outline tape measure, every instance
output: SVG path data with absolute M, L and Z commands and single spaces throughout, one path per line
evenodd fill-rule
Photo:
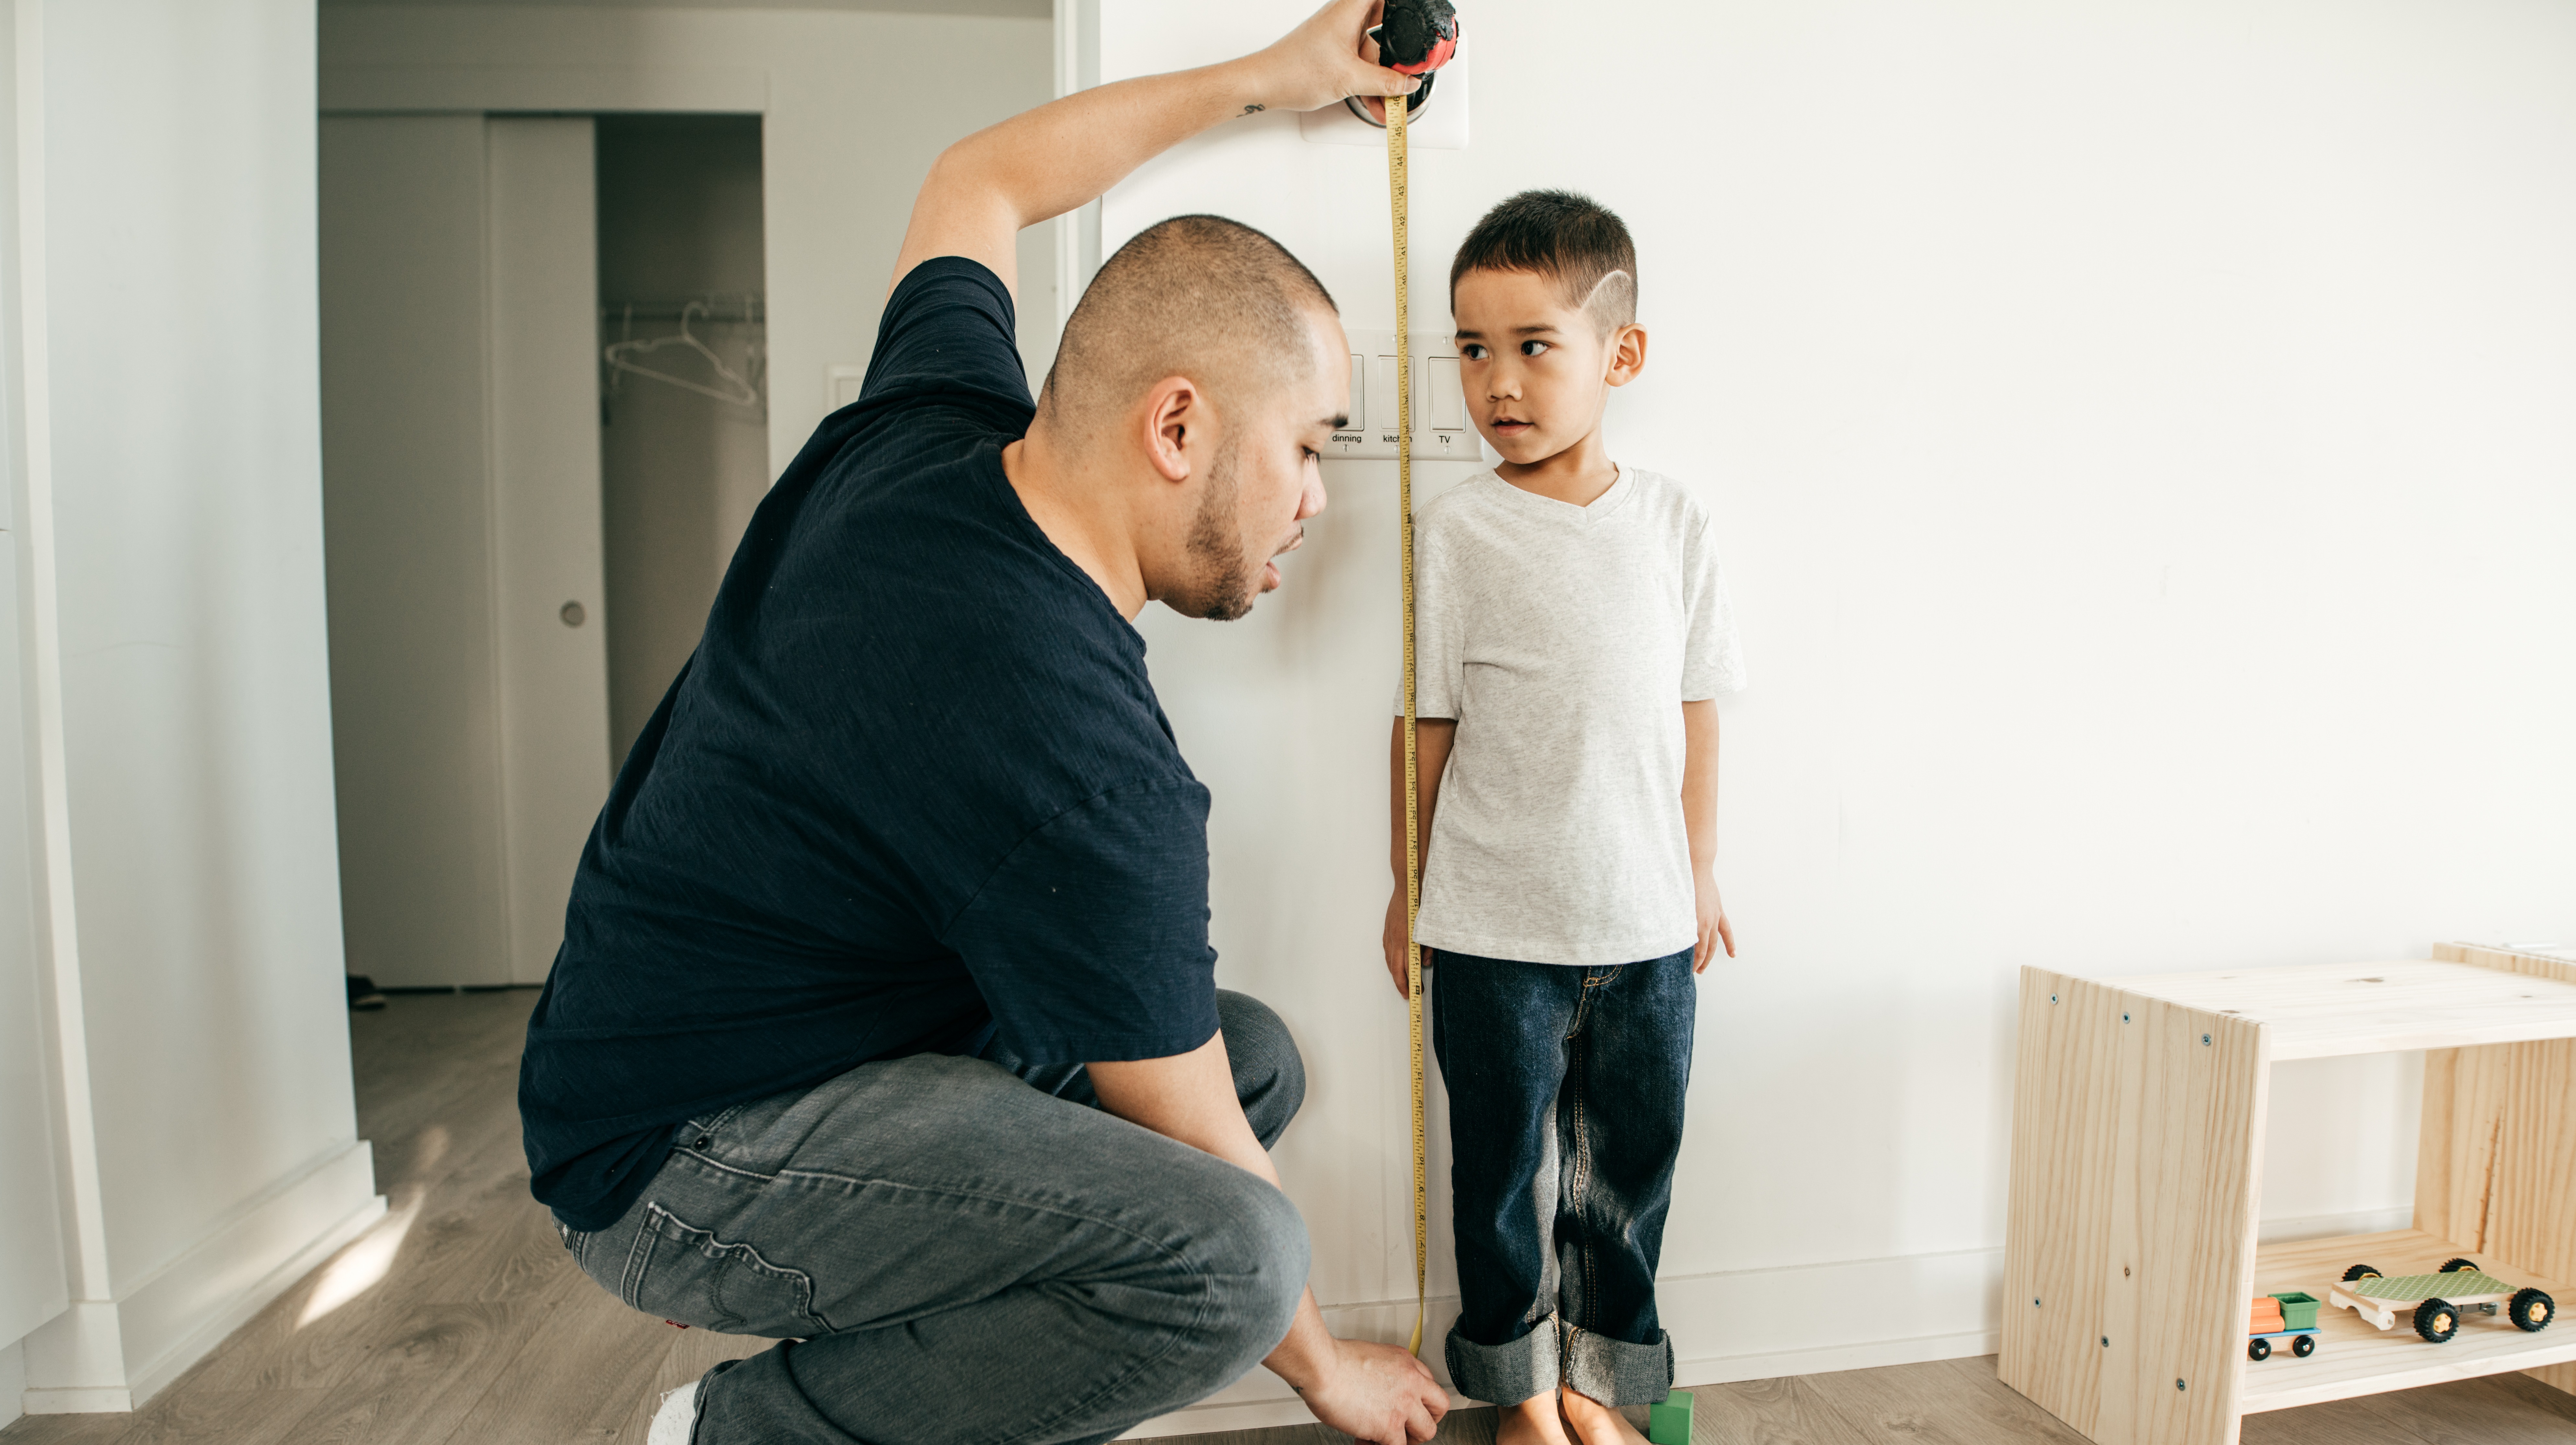
M 1415 935 L 1421 892 L 1421 849 L 1418 780 L 1413 511 L 1411 501 L 1411 408 L 1408 282 L 1407 102 L 1404 97 L 1390 97 L 1385 105 L 1393 241 L 1400 546 L 1402 617 L 1403 775 L 1405 823 L 1407 917 L 1406 935 L 1414 1256 L 1417 1291 L 1417 1312 L 1408 1349 L 1419 1357 L 1427 1312 L 1427 1207 L 1422 949 Z
M 1411 501 L 1412 394 L 1410 372 L 1407 120 L 1410 109 L 1428 95 L 1432 74 L 1453 56 L 1461 29 L 1449 0 L 1386 0 L 1382 24 L 1368 32 L 1380 44 L 1382 65 L 1423 79 L 1417 96 L 1384 98 L 1393 243 L 1402 629 L 1403 761 L 1407 911 L 1406 936 L 1414 1257 L 1418 1308 L 1408 1349 L 1419 1357 L 1427 1312 L 1427 1204 L 1422 953 L 1415 931 L 1421 895 L 1421 847 L 1418 782 L 1413 513 Z

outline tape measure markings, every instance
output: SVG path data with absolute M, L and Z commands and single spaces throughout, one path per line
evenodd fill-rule
M 1421 853 L 1418 780 L 1413 521 L 1411 501 L 1412 401 L 1410 373 L 1407 129 L 1408 98 L 1396 96 L 1384 99 L 1393 241 L 1402 626 L 1403 760 L 1407 902 L 1406 931 L 1414 1259 L 1418 1307 L 1408 1350 L 1420 1356 L 1427 1306 L 1427 1216 L 1422 950 L 1414 933 L 1420 905 Z

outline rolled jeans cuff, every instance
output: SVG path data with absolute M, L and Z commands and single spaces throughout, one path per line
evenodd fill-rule
M 1674 1376 L 1669 1332 L 1658 1330 L 1650 1343 L 1630 1343 L 1591 1331 L 1575 1329 L 1564 1351 L 1563 1384 L 1569 1388 L 1604 1405 L 1623 1406 L 1660 1403 L 1666 1399 Z
M 1467 1339 L 1454 1326 L 1445 1339 L 1445 1355 L 1454 1387 L 1465 1397 L 1507 1407 L 1556 1389 L 1560 1381 L 1561 1334 L 1557 1319 L 1551 1315 L 1518 1339 L 1499 1345 L 1482 1345 Z

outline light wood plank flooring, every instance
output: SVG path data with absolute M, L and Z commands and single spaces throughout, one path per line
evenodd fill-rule
M 28 1418 L 0 1433 L 0 1445 L 322 1445 L 605 1445 L 642 1445 L 650 1402 L 721 1360 L 765 1347 L 765 1342 L 679 1330 L 628 1311 L 572 1269 L 543 1210 L 528 1198 L 514 1099 L 519 1038 L 533 993 L 397 996 L 387 1011 L 352 1017 L 361 1133 L 375 1143 L 378 1178 L 393 1211 L 383 1225 L 271 1306 L 141 1412 Z M 2080 1445 L 2080 1438 L 1997 1381 L 1989 1357 L 1701 1388 L 1695 1445 Z M 2251 1417 L 2245 1445 L 2342 1445 L 2354 1439 L 2453 1445 L 2566 1445 L 2576 1438 L 2576 1399 L 2512 1375 Z M 1187 1445 L 1332 1445 L 1345 1437 L 1310 1426 L 1197 1437 Z M 1440 1445 L 1492 1445 L 1493 1411 L 1472 1409 L 1445 1421 Z

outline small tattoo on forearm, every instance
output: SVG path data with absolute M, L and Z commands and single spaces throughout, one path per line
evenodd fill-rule
M 1264 111 L 1267 107 L 1259 103 L 1247 103 L 1240 115 L 1248 115 Z

